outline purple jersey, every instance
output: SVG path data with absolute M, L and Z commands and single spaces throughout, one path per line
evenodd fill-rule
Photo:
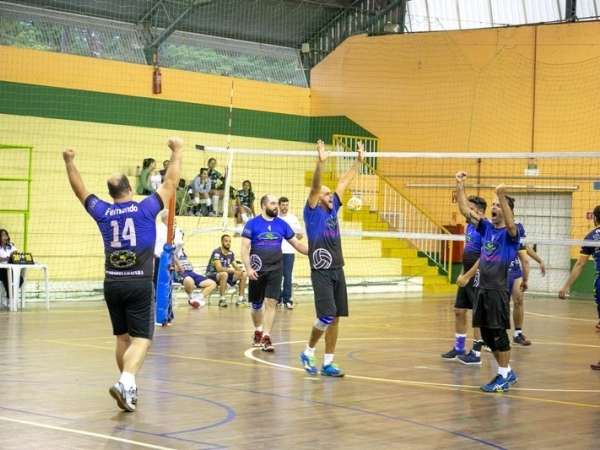
M 465 273 L 469 271 L 480 257 L 482 242 L 482 236 L 477 231 L 476 227 L 469 223 L 468 222 L 465 234 L 465 246 L 464 246 L 462 259 L 463 267 Z
M 231 264 L 235 259 L 234 253 L 230 251 L 224 254 L 220 246 L 212 252 L 207 265 L 206 274 L 207 278 L 208 277 L 216 274 L 217 272 L 214 261 L 219 260 L 222 268 L 227 268 L 231 267 Z
M 163 207 L 162 199 L 156 194 L 152 194 L 139 203 L 134 201 L 111 204 L 99 199 L 96 195 L 92 194 L 85 201 L 85 209 L 96 221 L 103 238 L 105 253 L 105 277 L 107 281 L 147 278 L 152 278 L 154 267 L 154 249 L 156 238 L 156 217 Z
M 283 268 L 283 260 L 281 246 L 283 239 L 290 239 L 294 237 L 295 233 L 291 227 L 282 219 L 277 216 L 270 221 L 265 219 L 260 215 L 249 220 L 245 225 L 242 236 L 251 240 L 250 257 L 250 263 L 253 270 L 258 271 L 271 271 Z
M 509 287 L 509 269 L 510 263 L 514 260 L 519 248 L 520 242 L 520 237 L 518 232 L 514 238 L 509 235 L 507 228 L 496 229 L 490 221 L 480 219 L 477 230 L 482 236 L 483 240 L 480 258 L 479 273 L 479 288 L 508 291 Z
M 593 256 L 595 264 L 594 263 L 597 274 L 600 273 L 600 247 L 594 247 L 582 246 L 580 252 L 581 255 Z M 584 240 L 596 241 L 594 242 L 600 241 L 600 227 L 597 227 L 586 235 Z
M 344 263 L 338 217 L 337 213 L 341 205 L 341 202 L 336 192 L 333 196 L 333 209 L 328 212 L 318 205 L 314 208 L 310 208 L 308 201 L 304 208 L 303 215 L 307 233 L 309 247 L 309 251 L 308 255 L 311 269 L 330 269 L 343 267 Z
M 517 253 L 517 255 L 511 263 L 509 267 L 510 275 L 514 277 L 519 278 L 523 276 L 520 263 L 520 260 Z M 515 225 L 519 233 L 520 238 L 525 238 L 526 234 L 523 225 L 519 222 L 515 220 Z M 519 252 L 526 251 L 525 243 L 524 245 L 521 241 L 519 247 Z

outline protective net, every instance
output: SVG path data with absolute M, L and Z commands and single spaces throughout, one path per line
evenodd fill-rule
M 87 2 L 88 6 L 114 6 L 110 21 L 87 17 L 71 3 L 61 11 L 40 11 L 11 3 L 0 8 L 0 137 L 2 162 L 0 227 L 9 230 L 13 243 L 50 267 L 52 297 L 99 295 L 103 273 L 102 243 L 96 226 L 75 198 L 67 182 L 61 152 L 68 146 L 77 150 L 76 162 L 88 190 L 108 200 L 106 181 L 111 172 L 125 173 L 137 190 L 144 161 L 154 160 L 153 171 L 159 171 L 169 156 L 167 137 L 178 134 L 186 143 L 181 179 L 187 187 L 213 157 L 218 171 L 228 176 L 211 212 L 202 203 L 178 209 L 177 224 L 183 231 L 187 254 L 195 265 L 204 265 L 222 234 L 240 232 L 232 212 L 231 187 L 238 191 L 247 179 L 253 186 L 256 210 L 261 196 L 267 193 L 290 198 L 291 212 L 301 219 L 315 162 L 314 141 L 324 139 L 333 152 L 324 182 L 333 188 L 353 157 L 340 154 L 355 151 L 357 139 L 365 141 L 370 157 L 342 200 L 346 206 L 352 196 L 362 199 L 362 208 L 351 211 L 344 206 L 340 215 L 349 283 L 369 289 L 424 290 L 448 289 L 459 268 L 462 220 L 453 201 L 454 175 L 459 169 L 469 172 L 467 191 L 493 202 L 495 184 L 505 181 L 516 200 L 515 216 L 525 224 L 528 238 L 548 267 L 548 276 L 540 278 L 533 262 L 531 289 L 554 293 L 564 281 L 583 238 L 594 224 L 586 215 L 599 203 L 597 173 L 600 108 L 592 99 L 600 95 L 600 39 L 596 23 L 388 36 L 357 35 L 348 39 L 310 71 L 310 89 L 289 75 L 301 75 L 299 48 L 272 34 L 254 49 L 242 42 L 234 26 L 210 28 L 216 14 L 228 10 L 261 21 L 268 2 L 212 2 L 202 5 L 208 38 L 191 33 L 183 26 L 161 43 L 159 31 L 169 27 L 152 14 L 145 18 L 150 28 L 122 27 L 144 17 L 155 3 L 182 14 L 190 2 Z M 305 5 L 285 12 L 298 15 L 298 29 L 317 17 L 325 27 L 340 9 Z M 295 266 L 297 280 L 308 280 L 308 263 L 300 255 Z M 160 46 L 158 65 L 148 64 L 147 42 Z M 253 20 L 240 21 L 245 30 L 254 26 Z M 282 2 L 272 2 L 271 8 L 286 7 Z M 239 241 L 234 240 L 234 251 L 239 257 Z M 197 50 L 209 42 L 213 50 Z M 32 281 L 26 289 L 38 289 Z

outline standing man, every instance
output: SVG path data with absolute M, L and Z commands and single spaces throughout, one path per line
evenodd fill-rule
M 283 264 L 283 287 L 279 294 L 277 306 L 282 306 L 288 309 L 293 309 L 293 303 L 291 298 L 292 294 L 292 277 L 295 258 L 295 249 L 285 241 L 282 242 Z M 302 230 L 298 218 L 293 214 L 289 213 L 289 199 L 286 197 L 281 197 L 278 202 L 279 208 L 279 217 L 285 221 L 294 231 L 298 240 L 303 238 Z
M 309 259 L 317 320 L 313 325 L 307 346 L 300 355 L 300 359 L 307 374 L 315 376 L 317 372 L 314 355 L 315 347 L 322 335 L 325 334 L 325 353 L 320 375 L 342 377 L 346 374 L 333 361 L 338 335 L 339 317 L 348 317 L 348 298 L 345 277 L 343 269 L 344 263 L 338 217 L 337 213 L 341 205 L 341 198 L 360 167 L 364 158 L 364 145 L 360 140 L 357 144 L 358 155 L 350 169 L 339 180 L 335 192 L 331 192 L 330 188 L 321 184 L 323 166 L 329 155 L 322 140 L 317 141 L 318 160 L 313 177 L 309 196 L 304 209 L 304 218 L 309 244 Z
M 462 363 L 472 365 L 481 363 L 481 352 L 483 343 L 479 328 L 473 328 L 473 346 L 470 352 L 466 354 L 467 322 L 467 311 L 472 310 L 476 295 L 476 277 L 469 277 L 467 282 L 463 283 L 461 276 L 467 274 L 478 262 L 481 252 L 482 238 L 472 223 L 467 223 L 465 234 L 465 244 L 462 256 L 462 271 L 457 280 L 458 289 L 456 295 L 454 307 L 455 323 L 455 343 L 453 349 L 446 353 L 440 355 L 443 360 L 457 360 Z M 487 203 L 484 199 L 478 196 L 468 196 L 469 209 L 482 220 L 486 220 L 485 215 Z
M 558 295 L 560 299 L 565 299 L 570 287 L 577 279 L 581 274 L 590 256 L 593 256 L 595 265 L 596 275 L 594 285 L 595 299 L 599 321 L 595 326 L 600 331 L 600 247 L 584 246 L 581 248 L 579 258 L 573 267 L 570 275 L 563 288 L 559 291 Z M 595 228 L 586 235 L 584 241 L 592 241 L 596 242 L 600 241 L 600 204 L 593 209 L 593 223 Z M 595 370 L 600 370 L 600 362 L 591 366 Z
M 276 303 L 281 287 L 283 268 L 281 244 L 284 239 L 302 254 L 308 254 L 308 248 L 298 241 L 292 228 L 284 221 L 278 217 L 277 197 L 267 194 L 261 198 L 260 202 L 262 213 L 247 222 L 242 233 L 242 260 L 246 269 L 249 280 L 249 301 L 251 305 L 251 314 L 255 328 L 252 345 L 266 352 L 274 352 L 275 349 L 270 338 L 276 315 Z M 265 313 L 261 310 L 264 302 L 266 306 Z
M 507 391 L 511 384 L 517 383 L 517 378 L 509 363 L 511 346 L 507 331 L 511 327 L 510 320 L 509 265 L 515 258 L 519 248 L 520 238 L 506 196 L 506 186 L 500 183 L 496 188 L 497 197 L 491 207 L 492 222 L 482 219 L 470 209 L 467 196 L 464 189 L 464 184 L 468 173 L 461 171 L 456 174 L 458 207 L 460 211 L 482 237 L 482 245 L 478 275 L 479 287 L 473 308 L 473 327 L 479 327 L 486 346 L 490 348 L 498 364 L 498 374 L 487 384 L 480 387 L 484 392 L 498 392 Z
M 119 381 L 108 390 L 122 410 L 135 412 L 137 401 L 137 390 L 135 378 L 143 363 L 154 332 L 154 290 L 152 281 L 154 264 L 154 249 L 156 237 L 156 217 L 174 194 L 180 175 L 183 141 L 177 137 L 173 137 L 167 142 L 172 152 L 169 166 L 164 181 L 157 190 L 139 203 L 133 200 L 132 188 L 126 176 L 119 173 L 112 174 L 107 181 L 108 193 L 115 200 L 113 204 L 105 202 L 87 190 L 74 163 L 75 151 L 67 148 L 63 153 L 68 178 L 73 191 L 87 211 L 97 223 L 104 241 L 105 266 L 104 294 L 116 341 L 116 360 L 121 375 Z
M 244 271 L 240 268 L 235 259 L 235 255 L 231 250 L 231 238 L 228 234 L 221 235 L 221 245 L 213 251 L 207 265 L 206 277 L 216 282 L 219 288 L 220 296 L 219 307 L 227 307 L 227 301 L 225 297 L 227 286 L 234 286 L 239 282 L 238 298 L 236 304 L 239 307 L 245 307 L 244 295 L 247 281 L 247 277 Z

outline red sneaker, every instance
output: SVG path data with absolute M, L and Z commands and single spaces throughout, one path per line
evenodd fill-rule
M 269 336 L 263 336 L 260 343 L 261 350 L 267 352 L 274 352 L 275 348 L 272 343 Z
M 591 369 L 596 370 L 600 370 L 600 362 L 596 364 L 591 364 Z
M 261 343 L 262 336 L 262 332 L 259 331 L 255 331 L 253 335 L 252 346 L 255 347 L 260 347 Z
M 600 322 L 596 324 L 595 327 L 596 329 L 600 330 Z

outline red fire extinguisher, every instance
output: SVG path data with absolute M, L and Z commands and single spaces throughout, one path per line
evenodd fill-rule
M 161 94 L 162 90 L 162 81 L 160 69 L 156 67 L 153 72 L 153 94 Z
M 153 65 L 154 67 L 152 81 L 152 88 L 153 94 L 161 94 L 162 90 L 162 78 L 160 70 L 157 63 L 157 56 L 155 53 L 153 56 Z

